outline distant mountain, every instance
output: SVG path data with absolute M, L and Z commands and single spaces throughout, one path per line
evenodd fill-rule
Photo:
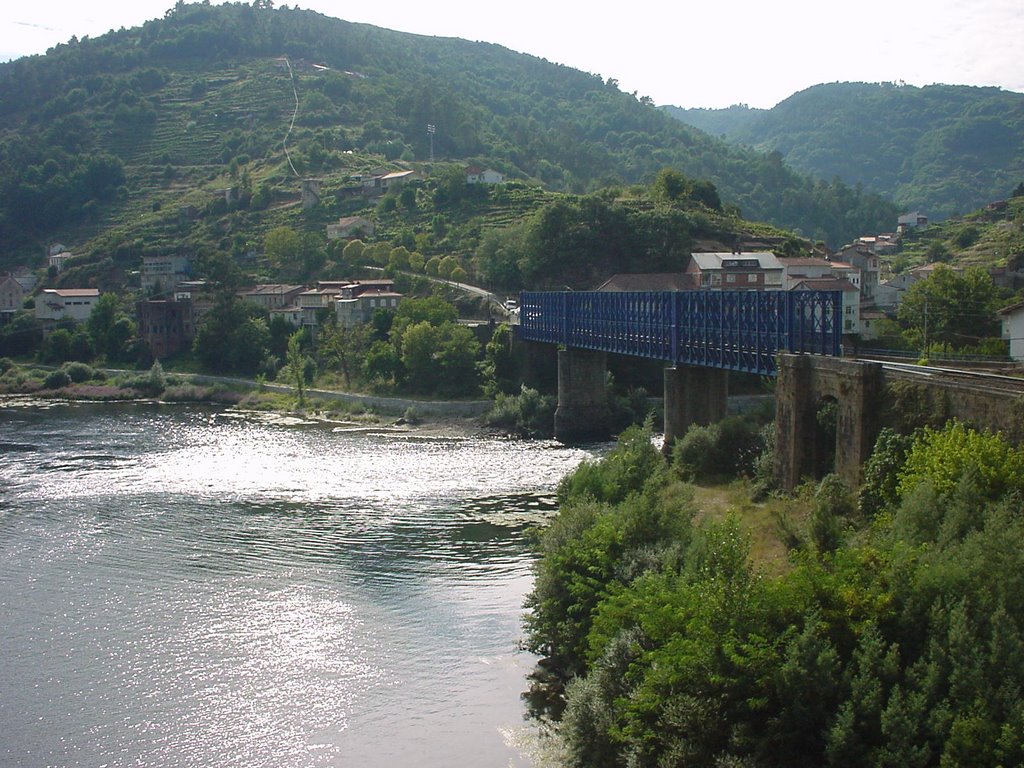
M 611 186 L 649 184 L 661 169 L 672 166 L 691 178 L 711 180 L 725 205 L 738 207 L 746 218 L 769 222 L 838 245 L 862 233 L 892 228 L 896 209 L 884 199 L 797 173 L 773 156 L 726 143 L 674 120 L 647 102 L 621 92 L 613 82 L 494 45 L 400 33 L 268 3 L 211 5 L 178 3 L 165 16 L 142 25 L 57 46 L 46 54 L 0 64 L 0 260 L 18 253 L 38 253 L 47 241 L 123 254 L 201 243 L 182 241 L 180 224 L 229 186 L 266 208 L 299 197 L 300 177 L 316 177 L 336 213 L 349 211 L 335 192 L 356 176 L 402 163 L 430 171 L 430 159 L 482 165 L 551 191 L 588 192 Z M 257 240 L 264 223 L 240 214 L 206 231 L 206 242 L 217 247 Z
M 723 110 L 684 110 L 670 106 L 664 110 L 679 120 L 740 145 L 749 145 L 766 152 L 778 152 L 791 167 L 827 181 L 834 178 L 890 197 L 904 210 L 921 210 L 934 219 L 967 212 L 1007 196 L 1024 177 L 1024 94 L 994 88 L 942 85 L 919 87 L 889 84 L 835 83 L 811 87 L 794 95 L 769 110 L 753 110 L 740 105 Z
M 673 106 L 662 106 L 663 111 L 679 120 L 704 132 L 728 141 L 735 141 L 735 137 L 746 129 L 757 124 L 769 110 L 752 108 L 744 104 L 738 104 L 725 108 L 716 109 L 710 108 L 684 108 Z

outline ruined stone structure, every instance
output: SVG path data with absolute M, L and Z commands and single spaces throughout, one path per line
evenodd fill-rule
M 791 490 L 805 475 L 813 475 L 818 455 L 825 447 L 816 444 L 816 419 L 818 409 L 825 398 L 831 398 L 836 404 L 835 472 L 852 488 L 859 484 L 863 465 L 869 456 L 879 429 L 883 403 L 883 380 L 881 364 L 836 358 L 783 354 L 778 357 L 779 369 L 776 388 L 776 478 L 781 488 Z
M 1024 381 L 1000 377 L 987 379 L 949 372 L 929 375 L 913 366 L 884 366 L 878 363 L 818 356 L 779 354 L 776 393 L 776 479 L 780 487 L 790 491 L 804 477 L 813 476 L 819 457 L 828 446 L 817 445 L 816 414 L 824 399 L 833 399 L 836 405 L 835 470 L 851 488 L 861 482 L 864 468 L 880 429 L 887 426 L 923 426 L 926 422 L 938 425 L 954 417 L 976 429 L 1000 432 L 1017 444 L 1024 439 Z

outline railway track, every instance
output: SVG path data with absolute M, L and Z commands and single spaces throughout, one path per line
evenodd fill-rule
M 931 385 L 942 386 L 946 384 L 951 387 L 966 388 L 980 392 L 999 394 L 1017 394 L 1024 395 L 1024 378 L 999 374 L 944 367 L 926 366 L 882 360 L 863 359 L 862 361 L 880 363 L 887 377 L 910 381 L 926 381 Z

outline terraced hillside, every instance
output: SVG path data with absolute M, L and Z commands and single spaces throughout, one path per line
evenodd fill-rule
M 235 186 L 266 215 L 258 221 L 243 214 L 186 236 L 181 247 L 221 247 L 224 237 L 255 242 L 268 223 L 299 221 L 285 205 L 298 199 L 302 175 L 322 179 L 331 216 L 351 212 L 353 205 L 336 194 L 354 175 L 415 165 L 429 172 L 431 138 L 438 162 L 488 165 L 514 179 L 555 192 L 580 194 L 611 186 L 647 185 L 665 166 L 714 183 L 725 202 L 738 207 L 746 217 L 802 230 L 806 236 L 839 244 L 864 231 L 886 228 L 895 210 L 887 202 L 837 185 L 816 183 L 758 153 L 732 147 L 668 118 L 644 99 L 622 93 L 613 82 L 492 45 L 403 34 L 328 18 L 310 11 L 239 4 L 179 4 L 164 17 L 138 27 L 58 46 L 47 54 L 0 65 L 0 257 L 7 263 L 36 259 L 45 244 L 59 240 L 86 254 L 139 242 L 147 248 L 169 248 L 180 208 L 190 206 L 222 216 L 214 201 L 219 190 Z

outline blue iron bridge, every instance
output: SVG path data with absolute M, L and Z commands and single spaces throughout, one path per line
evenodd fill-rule
M 523 292 L 520 297 L 518 337 L 522 340 L 558 344 L 570 347 L 661 360 L 674 364 L 700 366 L 772 376 L 776 375 L 776 353 L 783 352 L 841 356 L 842 293 L 837 291 L 676 291 L 654 292 L 569 292 Z

